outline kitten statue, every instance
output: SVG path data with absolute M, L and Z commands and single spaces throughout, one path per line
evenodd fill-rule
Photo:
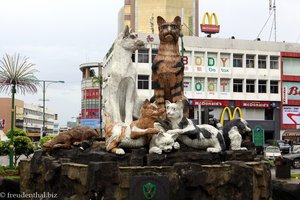
M 174 135 L 178 135 L 178 139 L 187 146 L 199 149 L 203 149 L 207 151 L 207 152 L 211 152 L 216 153 L 225 150 L 225 146 L 224 139 L 222 135 L 218 129 L 212 126 L 207 124 L 199 125 L 194 125 L 193 121 L 183 116 L 183 105 L 182 101 L 177 101 L 176 103 L 172 103 L 166 100 L 166 107 L 167 117 L 171 124 L 172 129 L 167 131 L 167 134 Z
M 149 153 L 151 154 L 154 153 L 158 154 L 162 154 L 162 152 L 171 152 L 172 149 L 178 149 L 180 148 L 180 144 L 174 140 L 176 140 L 179 134 L 171 134 L 167 133 L 165 129 L 161 126 L 161 124 L 156 122 L 155 124 L 154 122 L 154 127 L 160 129 L 160 132 L 157 134 L 153 135 L 151 140 L 150 143 Z
M 147 100 L 145 100 L 141 109 L 140 113 L 140 118 L 134 121 L 129 125 L 125 125 L 121 123 L 114 123 L 108 114 L 106 118 L 105 129 L 106 149 L 107 151 L 121 155 L 125 154 L 124 148 L 139 148 L 144 146 L 148 144 L 153 134 L 159 133 L 160 129 L 154 127 L 154 122 L 160 117 L 161 113 L 155 103 L 151 103 Z

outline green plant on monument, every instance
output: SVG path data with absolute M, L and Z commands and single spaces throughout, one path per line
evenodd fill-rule
M 11 94 L 12 103 L 11 104 L 11 130 L 9 135 L 10 139 L 9 154 L 9 164 L 10 168 L 13 168 L 14 146 L 13 147 L 14 141 L 15 111 L 15 94 L 18 92 L 22 94 L 31 93 L 37 93 L 37 85 L 39 84 L 38 79 L 33 75 L 38 70 L 33 69 L 34 65 L 28 61 L 28 57 L 23 57 L 18 54 L 11 55 L 5 54 L 0 61 L 0 92 L 5 92 Z

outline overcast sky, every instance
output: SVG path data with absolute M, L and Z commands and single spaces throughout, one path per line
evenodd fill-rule
M 81 86 L 80 88 L 81 74 L 79 64 L 87 62 L 101 62 L 117 35 L 118 10 L 124 5 L 124 0 L 4 0 L 0 0 L 0 58 L 6 53 L 10 54 L 17 53 L 30 58 L 30 62 L 36 64 L 36 69 L 40 71 L 35 74 L 40 80 L 63 80 L 66 84 L 51 84 L 47 87 L 46 94 L 47 101 L 46 105 L 50 110 L 59 115 L 60 126 L 65 125 L 67 121 L 72 121 L 80 112 Z M 204 12 L 216 12 L 221 28 L 220 33 L 212 37 L 227 38 L 234 36 L 238 39 L 245 39 L 252 40 L 256 38 L 267 20 L 269 15 L 269 0 L 199 0 L 200 23 Z M 277 41 L 300 42 L 300 0 L 277 0 Z M 23 96 L 17 93 L 16 98 L 21 99 L 28 103 L 41 104 L 42 89 L 40 86 L 38 94 Z M 272 17 L 260 36 L 261 40 L 269 40 L 272 21 Z M 274 31 L 271 36 L 271 40 L 274 41 Z M 0 97 L 9 97 L 5 94 L 0 94 Z

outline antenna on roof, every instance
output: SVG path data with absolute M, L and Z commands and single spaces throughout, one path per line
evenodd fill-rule
M 273 13 L 273 20 L 270 32 L 270 36 L 269 39 L 270 41 L 271 34 L 274 26 L 274 39 L 276 43 L 277 39 L 277 28 L 276 24 L 277 26 L 276 19 L 276 7 L 275 0 L 269 0 L 269 16 L 267 20 L 263 26 L 257 37 L 258 39 L 259 37 L 269 20 Z

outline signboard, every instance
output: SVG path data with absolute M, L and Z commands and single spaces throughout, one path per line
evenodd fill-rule
M 3 129 L 4 128 L 5 120 L 0 118 L 0 129 Z
M 214 13 L 210 14 L 207 12 L 206 12 L 203 17 L 202 20 L 202 24 L 200 25 L 201 29 L 201 33 L 202 32 L 209 34 L 212 34 L 219 33 L 220 29 L 220 25 L 218 24 L 218 20 L 216 14 Z M 212 21 L 212 20 L 214 19 L 214 25 Z M 206 24 L 206 18 L 208 22 Z
M 283 125 L 284 124 L 300 124 L 300 107 L 292 106 L 284 106 L 282 110 Z
M 84 94 L 84 99 L 99 99 L 99 89 L 85 89 L 87 90 L 83 90 Z
M 98 119 L 81 119 L 81 126 L 87 126 L 94 129 L 97 128 L 101 127 L 100 126 L 100 120 Z
M 242 107 L 246 107 L 261 108 L 269 108 L 270 106 L 270 102 L 266 102 L 254 101 L 236 101 L 235 104 L 235 106 Z
M 288 104 L 287 88 L 287 87 L 288 86 L 284 86 L 282 90 L 282 104 L 284 105 Z
M 265 139 L 263 138 L 265 138 L 264 135 L 264 129 L 259 125 L 257 125 L 253 130 L 253 142 L 255 145 L 256 146 L 263 146 L 264 144 Z
M 167 176 L 133 176 L 130 181 L 130 185 L 129 198 L 131 200 L 139 200 L 143 199 L 147 200 L 162 199 L 160 200 L 169 199 L 169 188 L 170 188 L 169 184 L 169 180 Z
M 200 105 L 203 106 L 217 106 L 224 107 L 229 106 L 229 101 L 227 100 L 207 100 L 195 99 L 191 99 L 193 100 L 189 100 L 190 104 L 194 106 Z
M 300 82 L 284 82 L 282 83 L 283 87 L 283 100 L 286 102 L 283 104 L 287 104 L 287 100 L 300 100 Z

